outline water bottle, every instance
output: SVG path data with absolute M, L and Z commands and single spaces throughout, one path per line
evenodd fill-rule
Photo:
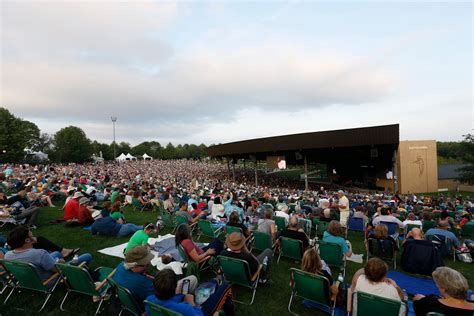
M 262 270 L 265 271 L 266 271 L 268 263 L 268 258 L 266 255 L 264 259 L 263 258 L 262 266 Z
M 71 262 L 73 264 L 77 264 L 78 262 L 78 255 L 77 254 L 75 255 L 74 256 Z
M 402 289 L 403 293 L 403 301 L 407 302 L 408 300 L 408 295 L 406 290 L 404 289 Z

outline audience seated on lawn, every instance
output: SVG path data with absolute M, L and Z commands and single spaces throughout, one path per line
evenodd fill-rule
M 268 248 L 264 250 L 256 257 L 251 253 L 248 250 L 245 244 L 245 239 L 242 234 L 235 232 L 227 236 L 225 244 L 227 249 L 223 250 L 220 255 L 243 260 L 247 262 L 249 266 L 250 272 L 249 277 L 252 277 L 257 271 L 259 267 L 265 260 L 266 257 L 267 264 L 261 272 L 259 282 L 264 284 L 269 279 L 271 264 L 273 257 L 273 251 Z
M 359 291 L 363 292 L 398 301 L 400 301 L 404 298 L 404 294 L 401 288 L 391 279 L 386 277 L 388 267 L 385 262 L 378 258 L 370 258 L 365 267 L 358 270 L 354 275 L 352 281 L 351 289 L 353 293 Z M 404 307 L 400 309 L 399 316 L 405 316 L 406 311 Z
M 244 224 L 240 222 L 239 221 L 240 218 L 238 213 L 234 211 L 230 215 L 229 220 L 227 224 L 227 226 L 237 227 L 241 229 L 245 237 L 247 237 L 251 236 L 251 233 L 249 228 Z
M 301 264 L 301 270 L 318 275 L 322 276 L 328 279 L 331 286 L 332 300 L 334 300 L 338 292 L 338 287 L 333 281 L 330 267 L 321 259 L 318 253 L 314 247 L 311 247 L 304 252 Z
M 92 224 L 91 229 L 93 235 L 100 234 L 100 235 L 109 236 L 125 237 L 131 235 L 137 231 L 143 229 L 143 226 L 139 226 L 131 223 L 121 224 L 117 223 L 115 219 L 109 216 L 109 211 L 104 208 L 101 212 L 101 218 L 99 218 Z
M 85 197 L 81 197 L 79 200 L 79 208 L 77 217 L 77 221 L 79 225 L 87 226 L 91 225 L 94 221 L 93 217 L 92 216 L 92 212 L 95 210 L 91 207 L 89 207 L 90 200 L 89 199 Z
M 466 301 L 468 290 L 468 283 L 465 277 L 457 271 L 448 267 L 438 267 L 432 274 L 434 280 L 441 294 L 441 298 L 433 295 L 427 296 L 419 294 L 415 295 L 413 299 L 414 301 L 413 306 L 416 315 L 427 315 L 427 313 L 432 312 L 438 313 L 447 316 L 470 316 L 474 315 L 474 303 Z
M 341 225 L 338 221 L 332 220 L 329 224 L 327 231 L 324 232 L 323 237 L 323 241 L 333 243 L 339 244 L 340 245 L 342 250 L 342 254 L 340 255 L 344 255 L 347 257 L 351 257 L 352 255 L 352 247 L 351 243 L 343 238 L 344 234 L 343 229 Z
M 190 290 L 189 293 L 181 294 L 182 284 L 179 284 L 177 277 L 173 270 L 169 269 L 164 269 L 159 271 L 154 282 L 154 294 L 147 297 L 146 300 L 150 302 L 164 307 L 183 315 L 196 316 L 203 316 L 219 315 L 218 311 L 223 310 L 226 316 L 231 316 L 235 315 L 234 307 L 233 305 L 231 287 L 227 284 L 217 285 L 214 292 L 201 306 L 197 306 L 193 294 L 194 290 Z M 146 306 L 146 314 L 151 315 L 149 306 Z
M 385 242 L 389 242 L 394 247 L 395 251 L 398 251 L 399 247 L 396 241 L 393 237 L 388 235 L 388 229 L 386 225 L 382 224 L 377 224 L 379 225 L 376 225 L 373 233 L 369 233 L 368 237 L 366 238 L 373 238 L 378 239 L 382 242 L 382 246 Z M 366 249 L 366 251 L 368 246 L 367 241 L 367 240 L 363 243 L 365 243 Z
M 401 261 L 402 268 L 406 271 L 412 273 L 416 273 L 426 275 L 431 275 L 436 268 L 444 265 L 441 255 L 437 248 L 429 241 L 423 239 L 423 233 L 420 229 L 415 227 L 405 236 L 402 243 L 403 247 L 403 251 Z
M 309 239 L 303 229 L 298 229 L 298 218 L 294 216 L 292 216 L 289 221 L 289 227 L 281 231 L 280 237 L 285 237 L 298 240 L 302 241 L 303 249 L 301 249 L 301 253 L 303 253 L 309 246 Z
M 199 263 L 203 261 L 208 256 L 218 256 L 224 247 L 223 242 L 216 238 L 211 241 L 208 246 L 201 248 L 195 244 L 192 240 L 191 233 L 188 225 L 184 224 L 180 224 L 177 228 L 175 235 L 176 248 L 181 245 L 190 260 Z
M 151 234 L 157 233 L 157 229 L 155 225 L 151 223 L 147 224 L 144 228 L 145 229 L 136 231 L 132 236 L 129 241 L 126 248 L 125 247 L 124 254 L 126 254 L 132 248 L 136 246 L 143 246 L 149 248 L 151 248 L 149 244 L 148 245 L 148 240 Z
M 12 250 L 8 251 L 5 255 L 5 260 L 15 260 L 23 262 L 32 263 L 36 268 L 42 280 L 46 280 L 55 273 L 58 272 L 55 266 L 56 262 L 64 263 L 65 261 L 63 256 L 63 252 L 57 251 L 50 253 L 43 249 L 35 249 L 33 244 L 37 243 L 37 238 L 33 236 L 33 233 L 26 227 L 22 226 L 18 226 L 10 232 L 6 241 Z M 81 255 L 73 262 L 68 262 L 73 264 L 78 265 L 84 262 L 89 265 L 93 257 L 88 253 L 85 254 Z
M 447 220 L 440 220 L 438 223 L 437 228 L 432 228 L 428 230 L 425 234 L 425 236 L 436 235 L 440 235 L 446 237 L 451 240 L 453 244 L 457 247 L 461 245 L 459 240 L 454 233 L 448 230 L 450 226 Z
M 64 219 L 66 222 L 75 221 L 77 220 L 79 211 L 79 199 L 85 196 L 80 192 L 75 192 L 73 196 L 67 203 L 64 207 Z
M 181 201 L 179 205 L 179 209 L 176 213 L 177 216 L 182 216 L 186 218 L 186 220 L 187 224 L 191 224 L 195 222 L 200 218 L 198 217 L 193 218 L 187 211 L 188 205 L 186 202 L 182 201 Z
M 275 222 L 272 218 L 273 216 L 273 211 L 270 209 L 266 209 L 264 212 L 264 218 L 259 220 L 258 221 L 258 231 L 261 232 L 268 234 L 273 237 L 272 238 L 272 242 L 276 241 L 277 230 Z
M 125 256 L 125 260 L 117 266 L 115 275 L 113 276 L 113 280 L 119 285 L 128 289 L 134 297 L 138 303 L 143 304 L 143 301 L 149 296 L 154 294 L 154 288 L 153 284 L 155 277 L 149 274 L 148 271 L 150 267 L 150 263 L 154 256 L 145 246 L 135 246 L 129 250 Z M 186 279 L 190 281 L 190 291 L 194 291 L 197 285 L 197 278 L 194 276 L 190 276 L 181 280 L 178 285 L 178 294 L 181 289 L 183 280 Z
M 391 214 L 390 209 L 391 208 L 384 206 L 386 207 L 382 207 L 380 211 L 380 215 L 375 217 L 372 222 L 372 225 L 376 225 L 380 223 L 381 222 L 389 222 L 398 224 L 399 227 L 402 228 L 404 227 L 403 223 L 397 218 Z

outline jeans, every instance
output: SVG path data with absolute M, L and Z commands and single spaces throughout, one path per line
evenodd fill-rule
M 125 237 L 131 235 L 137 231 L 139 230 L 143 230 L 143 226 L 139 226 L 131 223 L 127 223 L 122 225 L 118 233 L 118 237 Z
M 224 310 L 226 316 L 235 316 L 235 311 L 233 301 L 232 293 L 230 284 L 224 283 L 217 286 L 214 293 L 201 305 L 201 309 L 204 316 L 210 316 L 219 310 Z
M 16 215 L 14 216 L 15 220 L 20 221 L 18 220 L 25 219 L 26 219 L 25 225 L 31 226 L 35 225 L 40 210 L 39 208 L 35 206 L 30 206 L 32 207 L 27 208 L 20 213 L 22 214 Z
M 215 250 L 215 254 L 211 256 L 217 257 L 224 248 L 224 245 L 222 241 L 217 238 L 214 238 L 209 244 L 208 246 L 202 248 L 202 249 L 205 253 L 209 248 L 213 248 Z
M 90 253 L 86 253 L 81 255 L 80 255 L 77 260 L 71 260 L 67 262 L 67 264 L 78 265 L 84 262 L 88 265 L 89 265 L 92 260 L 92 256 Z M 58 260 L 63 258 L 60 252 L 56 251 L 51 253 L 50 252 L 51 257 Z

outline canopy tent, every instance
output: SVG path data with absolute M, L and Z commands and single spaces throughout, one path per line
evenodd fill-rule
M 115 160 L 120 161 L 125 161 L 126 159 L 126 154 L 125 156 L 122 152 L 121 155 L 115 158 Z
M 125 154 L 125 159 L 128 160 L 136 160 L 136 157 L 133 156 L 129 153 L 128 152 L 126 156 Z
M 153 160 L 153 158 L 145 153 L 144 153 L 142 157 L 144 160 Z

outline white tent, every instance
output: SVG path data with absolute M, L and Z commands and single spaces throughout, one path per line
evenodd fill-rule
M 122 152 L 121 155 L 115 158 L 115 160 L 120 161 L 125 161 L 126 159 L 126 154 L 125 156 Z
M 144 153 L 142 157 L 144 160 L 153 160 L 153 158 L 145 153 Z
M 136 160 L 136 157 L 133 156 L 129 153 L 127 153 L 127 155 L 125 157 L 126 160 Z

